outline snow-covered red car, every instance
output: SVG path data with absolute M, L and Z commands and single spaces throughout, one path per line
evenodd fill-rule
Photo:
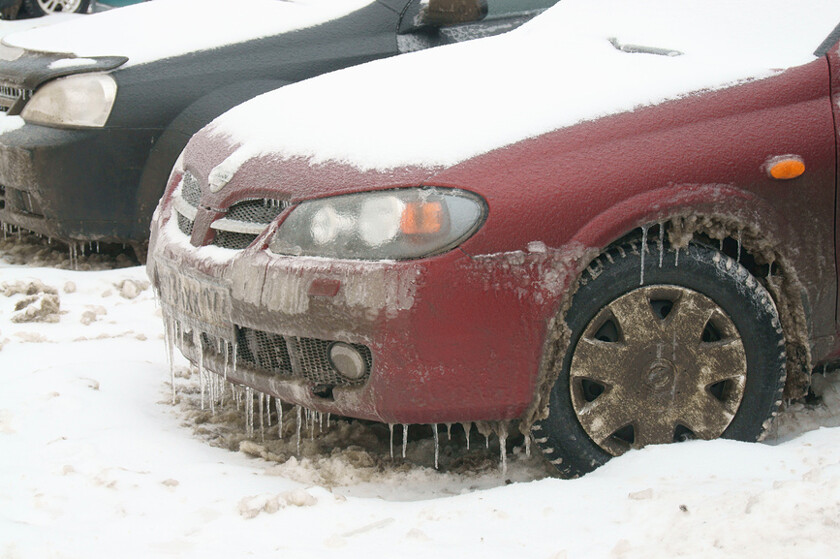
M 631 448 L 696 438 L 758 440 L 784 399 L 804 395 L 812 369 L 839 357 L 836 202 L 840 97 L 840 3 L 821 0 L 565 0 L 511 34 L 377 62 L 310 80 L 259 97 L 220 116 L 191 140 L 175 167 L 154 219 L 148 272 L 159 293 L 170 339 L 193 362 L 238 384 L 314 410 L 394 424 L 484 423 L 503 435 L 514 422 L 565 476 L 584 473 Z

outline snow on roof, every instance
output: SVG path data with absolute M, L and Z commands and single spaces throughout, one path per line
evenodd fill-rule
M 410 165 L 449 166 L 479 154 L 575 123 L 677 98 L 694 91 L 725 87 L 745 80 L 770 76 L 779 70 L 815 60 L 814 51 L 840 20 L 840 3 L 835 0 L 565 0 L 517 30 L 501 36 L 400 56 L 329 74 L 267 93 L 226 113 L 209 125 L 211 133 L 225 135 L 235 145 L 241 144 L 235 158 L 240 161 L 270 153 L 311 158 L 314 163 L 336 160 L 364 169 L 386 169 Z M 641 45 L 661 54 L 627 51 Z
M 32 50 L 67 53 L 72 53 L 80 57 L 107 56 L 125 56 L 130 59 L 125 65 L 136 65 L 193 52 L 246 41 L 313 26 L 348 14 L 370 4 L 374 0 L 156 0 L 75 19 L 8 35 L 3 40 L 6 44 Z

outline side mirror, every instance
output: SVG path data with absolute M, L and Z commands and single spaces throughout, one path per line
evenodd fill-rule
M 429 2 L 421 14 L 422 22 L 427 25 L 440 26 L 453 25 L 480 21 L 487 15 L 488 11 L 487 0 L 429 0 Z

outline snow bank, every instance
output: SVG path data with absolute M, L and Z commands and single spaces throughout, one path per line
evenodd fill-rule
M 226 113 L 210 125 L 213 133 L 229 137 L 232 144 L 242 144 L 237 160 L 269 153 L 312 158 L 313 162 L 334 160 L 351 163 L 361 169 L 387 169 L 406 165 L 449 166 L 484 152 L 578 122 L 672 99 L 700 90 L 725 87 L 746 80 L 769 76 L 781 69 L 810 62 L 817 47 L 840 20 L 840 4 L 834 0 L 739 0 L 564 0 L 528 24 L 506 35 L 410 54 L 315 78 L 262 96 Z M 674 57 L 630 51 L 635 45 L 683 54 Z
M 130 59 L 125 66 L 141 64 L 188 53 L 246 41 L 313 26 L 346 15 L 369 4 L 374 0 L 234 0 L 155 0 L 87 16 L 79 17 L 63 23 L 28 30 L 3 37 L 6 44 L 32 50 L 67 53 L 82 57 L 105 56 L 125 56 Z

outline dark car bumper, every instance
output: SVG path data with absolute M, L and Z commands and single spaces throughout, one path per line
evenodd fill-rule
M 66 242 L 84 241 L 125 242 L 141 238 L 148 229 L 148 222 L 137 215 L 137 190 L 143 166 L 150 145 L 159 132 L 153 130 L 107 129 L 69 130 L 26 124 L 21 128 L 0 135 L 0 222 Z
M 458 250 L 430 259 L 400 262 L 382 261 L 373 262 L 278 256 L 260 248 L 268 232 L 245 251 L 193 247 L 163 209 L 153 224 L 148 270 L 158 292 L 169 335 L 188 359 L 236 383 L 243 384 L 286 401 L 324 412 L 391 423 L 437 423 L 521 418 L 533 399 L 538 379 L 546 334 L 562 284 L 545 284 L 542 290 L 504 255 L 475 259 Z M 345 379 L 332 368 L 328 351 L 335 342 L 347 343 L 364 355 L 369 369 L 363 379 Z

